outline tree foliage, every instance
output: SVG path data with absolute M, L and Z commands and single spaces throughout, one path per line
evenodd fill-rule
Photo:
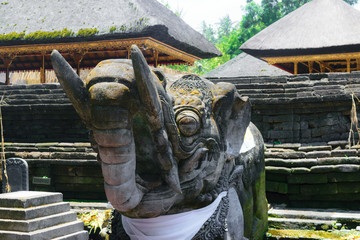
M 235 23 L 227 16 L 221 18 L 216 26 L 212 26 L 211 24 L 202 23 L 202 34 L 222 52 L 223 56 L 210 59 L 205 59 L 197 61 L 193 66 L 181 65 L 171 66 L 178 70 L 200 74 L 203 74 L 215 68 L 241 53 L 240 46 L 253 36 L 265 28 L 289 13 L 295 10 L 311 0 L 262 0 L 260 4 L 258 4 L 252 0 L 247 0 L 246 6 L 242 9 L 244 14 L 240 22 Z M 352 5 L 356 4 L 359 0 L 343 0 Z

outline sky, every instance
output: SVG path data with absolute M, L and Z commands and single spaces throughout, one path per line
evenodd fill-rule
M 201 32 L 202 21 L 204 21 L 208 24 L 212 24 L 213 25 L 219 22 L 219 20 L 229 14 L 231 20 L 234 22 L 239 22 L 241 19 L 243 13 L 242 9 L 246 4 L 246 0 L 160 0 L 158 1 L 168 3 L 173 11 L 181 12 L 181 16 L 184 21 L 197 31 Z M 360 2 L 355 7 L 360 11 Z M 260 3 L 262 0 L 255 0 L 255 2 Z

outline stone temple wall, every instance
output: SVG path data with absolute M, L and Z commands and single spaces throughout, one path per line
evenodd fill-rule
M 265 143 L 266 187 L 268 202 L 273 203 L 284 203 L 296 207 L 339 207 L 350 208 L 359 210 L 360 196 L 359 192 L 360 188 L 360 158 L 359 145 L 349 146 L 348 139 L 351 126 L 350 117 L 352 106 L 352 95 L 360 97 L 360 73 L 341 73 L 339 74 L 320 74 L 273 77 L 257 77 L 210 79 L 215 82 L 226 81 L 235 84 L 241 94 L 249 97 L 252 104 L 252 120 L 262 133 Z M 358 137 L 354 128 L 355 144 Z M 357 108 L 359 103 L 355 96 L 355 101 Z
M 270 202 L 279 200 L 294 204 L 302 204 L 306 203 L 310 206 L 315 203 L 329 207 L 333 202 L 337 207 L 340 202 L 360 202 L 360 179 L 357 177 L 360 171 L 360 152 L 355 148 L 348 151 L 346 146 L 350 127 L 350 113 L 352 105 L 351 93 L 360 96 L 360 73 L 342 74 L 321 74 L 273 77 L 256 77 L 209 79 L 215 82 L 227 81 L 235 84 L 242 95 L 249 96 L 253 108 L 252 120 L 262 133 L 267 147 L 265 152 L 267 193 Z M 30 170 L 30 190 L 60 191 L 64 193 L 64 197 L 70 199 L 92 199 L 105 200 L 100 167 L 96 160 L 95 154 L 89 146 L 88 131 L 82 123 L 60 86 L 56 84 L 45 84 L 41 85 L 26 85 L 0 86 L 0 93 L 3 98 L 1 106 L 3 120 L 6 157 L 22 157 L 28 162 Z M 40 185 L 33 181 L 35 177 L 51 177 L 51 185 Z
M 302 143 L 325 142 L 337 140 L 345 140 L 348 138 L 350 126 L 350 112 L 352 105 L 351 93 L 360 96 L 360 73 L 333 73 L 331 74 L 318 74 L 290 76 L 268 77 L 218 78 L 220 79 L 209 79 L 215 82 L 227 81 L 235 84 L 239 92 L 245 96 L 249 96 L 252 106 L 252 121 L 259 129 L 263 135 L 265 142 L 272 143 Z
M 75 111 L 59 84 L 39 84 L 37 85 L 20 85 L 0 86 L 0 95 L 3 99 L 1 105 L 3 124 L 4 138 L 6 142 L 25 142 L 29 143 L 52 142 L 75 142 L 88 141 L 88 132 Z

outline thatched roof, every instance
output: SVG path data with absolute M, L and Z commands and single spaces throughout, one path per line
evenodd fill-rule
M 204 77 L 208 78 L 229 77 L 235 77 L 256 76 L 270 76 L 289 75 L 289 73 L 285 71 L 271 65 L 263 61 L 245 53 L 241 53 L 241 54 L 218 67 L 211 71 L 205 74 Z
M 243 51 L 257 57 L 291 56 L 300 55 L 358 52 L 360 45 L 360 12 L 342 0 L 313 0 L 274 23 L 244 43 L 241 47 Z
M 80 0 L 76 1 L 70 0 L 15 0 L 0 3 L 0 36 L 0 46 L 55 42 L 62 42 L 87 41 L 109 39 L 134 38 L 139 37 L 151 37 L 159 41 L 193 55 L 202 58 L 208 58 L 221 55 L 220 51 L 218 50 L 198 32 L 193 29 L 181 19 L 164 6 L 155 0 Z M 35 39 L 27 38 L 26 35 L 39 31 L 44 32 L 63 31 L 65 28 L 75 33 L 72 37 L 62 37 L 57 36 L 53 38 L 39 39 Z M 8 38 L 5 34 L 14 33 L 25 33 L 25 38 L 17 40 L 5 41 L 1 39 Z M 80 29 L 89 29 L 98 31 L 97 35 L 87 36 L 76 36 Z

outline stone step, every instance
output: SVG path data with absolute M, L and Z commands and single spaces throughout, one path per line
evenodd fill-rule
M 61 224 L 74 221 L 76 220 L 76 214 L 77 213 L 68 211 L 68 212 L 56 214 L 48 216 L 33 219 L 29 220 L 20 220 L 4 219 L 0 219 L 0 230 L 10 231 L 29 232 L 47 228 Z
M 288 218 L 307 219 L 322 220 L 333 221 L 333 220 L 341 222 L 342 221 L 356 221 L 360 222 L 360 211 L 356 211 L 332 210 L 327 210 L 327 211 L 315 209 L 276 209 L 274 208 L 269 210 L 269 215 L 278 216 L 276 217 L 283 218 Z
M 319 220 L 313 219 L 288 218 L 277 218 L 269 217 L 268 220 L 269 227 L 279 229 L 291 229 L 312 230 L 323 230 L 332 229 L 332 228 L 336 223 L 336 221 Z
M 24 208 L 35 207 L 43 205 L 61 202 L 63 201 L 63 195 L 60 193 L 49 192 L 31 191 L 17 191 L 19 192 L 15 192 L 0 194 L 0 207 L 5 208 Z
M 5 231 L 1 230 L 0 233 L 0 239 L 3 240 L 41 240 L 52 239 L 61 237 L 75 233 L 81 231 L 83 231 L 83 222 L 81 221 L 75 221 L 63 224 L 62 224 L 28 233 L 23 232 L 11 231 Z M 85 237 L 83 239 L 79 238 L 77 238 L 83 240 L 88 239 L 83 235 L 80 235 Z
M 81 231 L 71 234 L 63 236 L 56 238 L 51 239 L 53 240 L 81 240 L 88 239 L 89 237 L 89 232 L 87 231 Z
M 70 204 L 66 202 L 60 202 L 58 203 L 48 204 L 36 207 L 21 209 L 23 208 L 0 208 L 0 219 L 24 220 L 27 220 L 51 215 L 69 211 L 70 209 Z

